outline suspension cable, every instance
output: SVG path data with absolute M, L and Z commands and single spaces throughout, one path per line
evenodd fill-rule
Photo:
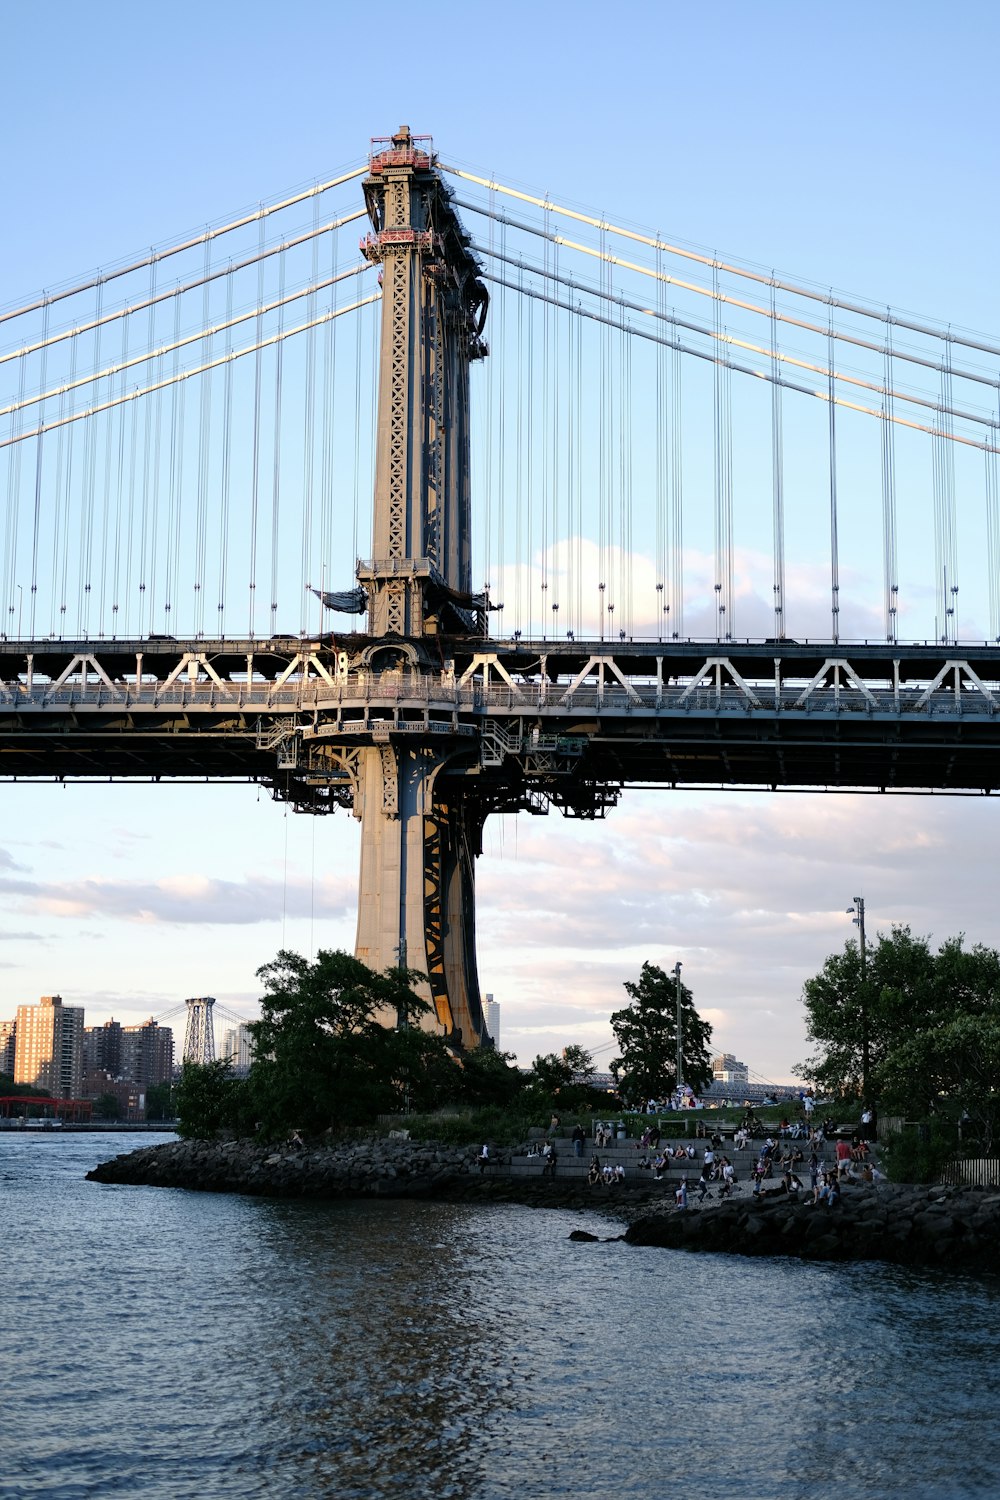
M 8 363 L 115 321 L 128 318 L 133 314 L 186 294 L 222 277 L 231 276 L 255 265 L 261 260 L 286 252 L 366 216 L 366 210 L 358 210 L 299 235 L 276 243 L 238 261 L 230 261 L 213 269 L 208 269 L 200 276 L 143 299 L 125 304 L 101 315 L 100 319 L 76 324 L 44 335 L 40 340 L 0 353 L 0 364 Z
M 916 405 L 938 412 L 945 410 L 941 395 L 933 399 L 903 390 L 887 391 L 883 385 L 837 369 L 832 364 L 832 351 L 828 364 L 820 364 L 725 333 L 714 313 L 712 326 L 680 317 L 673 311 L 668 314 L 625 298 L 609 289 L 575 281 L 563 274 L 556 276 L 539 266 L 491 251 L 480 245 L 475 245 L 480 251 L 550 280 L 556 280 L 572 289 L 639 313 L 766 358 L 773 366 L 776 362 L 817 374 L 828 380 L 832 374 L 835 381 Z M 992 414 L 948 406 L 949 416 L 981 426 L 992 425 Z M 657 272 L 616 262 L 625 268 L 639 270 L 644 274 L 657 278 Z M 824 330 L 828 348 L 832 350 L 831 339 L 836 337 L 836 331 Z M 715 311 L 728 300 L 723 297 L 714 302 Z M 767 314 L 770 321 L 780 320 L 780 314 Z M 995 379 L 987 380 L 982 381 L 995 389 Z
M 763 318 L 770 318 L 771 314 L 767 306 L 740 298 L 698 283 L 682 280 L 665 272 L 611 255 L 606 251 L 558 237 L 558 243 L 600 260 L 610 257 L 610 263 L 705 298 L 718 297 L 729 305 Z M 834 339 L 882 356 L 886 353 L 887 343 L 877 343 L 856 333 L 834 327 Z M 825 340 L 830 336 L 828 326 L 797 317 L 790 313 L 776 310 L 774 316 L 777 321 L 821 337 Z M 896 359 L 940 373 L 945 368 L 943 360 L 930 358 L 904 347 L 895 346 L 893 352 Z M 957 378 L 995 388 L 996 378 L 993 372 L 964 367 L 953 368 L 952 373 Z M 507 216 L 498 215 L 502 222 L 536 238 L 546 238 L 546 232 L 536 225 Z M 481 206 L 470 201 L 456 200 L 456 205 L 472 212 L 483 213 Z M 891 330 L 887 328 L 887 341 Z
M 0 313 L 0 324 L 7 322 L 55 303 L 105 285 L 112 281 L 214 240 L 228 233 L 265 219 L 271 215 L 321 194 L 365 174 L 370 167 L 366 164 L 360 167 L 271 205 L 262 205 L 255 211 L 231 222 L 206 230 L 201 234 L 160 250 L 154 250 L 142 258 L 111 270 L 99 273 L 88 280 L 58 291 L 46 294 L 32 302 Z
M 894 422 L 911 430 L 934 434 L 938 428 L 894 414 L 887 417 L 880 408 L 871 407 L 836 396 L 835 403 L 842 408 Z M 631 336 L 679 349 L 682 353 L 712 363 L 721 359 L 717 352 L 702 350 L 629 324 L 628 331 Z M 828 391 L 808 386 L 781 376 L 778 382 L 784 388 L 808 395 L 825 402 L 830 399 Z M 595 322 L 617 327 L 617 321 L 596 311 L 578 305 L 571 308 L 574 315 L 590 319 Z M 724 360 L 734 372 L 765 380 L 773 378 L 765 371 L 733 360 Z M 981 451 L 1000 451 L 989 444 L 952 432 L 950 441 Z M 525 296 L 542 301 L 557 302 L 555 298 L 538 289 L 522 284 L 517 287 Z M 498 285 L 515 286 L 518 285 L 494 273 L 484 272 L 484 278 Z
M 203 341 L 208 342 L 216 335 L 241 323 L 261 318 L 294 302 L 328 289 L 338 282 L 372 269 L 370 262 L 361 262 L 356 266 L 317 283 L 309 285 L 231 317 L 225 321 L 185 335 L 175 341 L 145 351 L 46 391 L 42 390 L 19 401 L 0 407 L 0 417 L 88 384 L 116 376 L 135 366 L 153 359 L 159 359 L 176 350 Z
M 944 331 L 923 323 L 858 303 L 806 286 L 711 257 L 611 223 L 552 202 L 547 196 L 545 200 L 439 162 L 440 169 L 465 180 L 535 206 L 545 206 L 549 212 L 586 224 L 602 232 L 614 234 L 705 266 L 714 272 L 729 274 L 837 309 L 861 316 L 892 326 L 1000 357 L 1000 346 L 953 332 L 950 328 Z
M 336 309 L 329 310 L 320 316 L 240 349 L 226 353 L 200 365 L 180 371 L 161 380 L 125 393 L 30 430 L 0 439 L 0 450 L 62 426 L 68 425 L 125 403 L 165 389 L 194 377 L 295 336 L 313 327 L 319 327 L 349 312 L 357 310 L 380 300 L 381 292 L 376 292 Z

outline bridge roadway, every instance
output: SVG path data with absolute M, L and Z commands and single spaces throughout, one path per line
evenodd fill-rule
M 561 808 L 572 816 L 599 817 L 626 785 L 848 789 L 990 793 L 1000 787 L 1000 646 L 765 642 L 523 641 L 444 636 L 416 641 L 358 634 L 315 638 L 0 641 L 0 779 L 253 779 L 305 810 L 319 812 L 354 803 L 351 751 L 369 745 L 418 746 L 444 756 L 446 776 L 483 811 Z

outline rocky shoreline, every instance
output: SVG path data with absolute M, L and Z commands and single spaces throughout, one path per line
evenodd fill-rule
M 503 1158 L 481 1172 L 477 1148 L 371 1137 L 361 1141 L 267 1147 L 248 1141 L 213 1142 L 176 1140 L 121 1155 L 86 1174 L 98 1183 L 151 1186 L 288 1198 L 331 1200 L 383 1198 L 497 1202 L 598 1211 L 628 1225 L 624 1238 L 629 1244 L 752 1256 L 782 1255 L 812 1260 L 877 1260 L 966 1271 L 1000 1272 L 1000 1192 L 967 1187 L 889 1185 L 844 1187 L 837 1206 L 814 1205 L 782 1194 L 753 1199 L 749 1194 L 680 1211 L 673 1206 L 673 1193 L 648 1181 L 611 1189 L 590 1189 L 581 1178 L 552 1179 L 511 1174 Z M 576 1231 L 574 1239 L 593 1238 Z
M 875 1260 L 964 1271 L 1000 1272 L 1000 1193 L 983 1188 L 881 1184 L 877 1188 L 845 1186 L 835 1207 L 796 1201 L 788 1196 L 728 1200 L 696 1214 L 656 1206 L 640 1212 L 629 1225 L 625 1238 L 631 1244 L 757 1256 L 784 1255 L 813 1260 Z
M 87 1174 L 88 1180 L 104 1183 L 166 1187 L 263 1196 L 323 1199 L 397 1198 L 472 1199 L 566 1207 L 609 1207 L 607 1198 L 596 1204 L 586 1184 L 573 1179 L 514 1178 L 502 1156 L 484 1171 L 480 1171 L 478 1147 L 380 1138 L 318 1146 L 263 1146 L 251 1141 L 211 1142 L 183 1139 L 133 1151 L 105 1162 Z M 611 1205 L 643 1205 L 652 1199 L 647 1184 L 617 1194 Z

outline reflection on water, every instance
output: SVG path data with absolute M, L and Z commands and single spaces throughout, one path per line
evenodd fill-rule
M 615 1243 L 573 1244 L 566 1237 L 573 1226 L 613 1234 L 608 1222 L 554 1211 L 392 1203 L 309 1205 L 87 1184 L 86 1167 L 127 1145 L 92 1137 L 17 1142 L 0 1136 L 0 1181 L 7 1249 L 2 1272 L 5 1436 L 0 1496 L 122 1495 L 161 1500 L 256 1496 L 468 1500 L 696 1496 L 786 1497 L 973 1496 L 1000 1491 L 1000 1464 L 989 1439 L 1000 1389 L 991 1343 L 999 1298 L 993 1282 L 870 1265 L 849 1267 L 697 1257 Z

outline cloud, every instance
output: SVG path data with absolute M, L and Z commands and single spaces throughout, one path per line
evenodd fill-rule
M 501 1044 L 526 1059 L 577 1040 L 593 1048 L 611 1041 L 608 1016 L 625 1002 L 622 980 L 636 977 L 644 959 L 668 969 L 679 959 L 698 1006 L 714 1023 L 713 1045 L 742 1057 L 760 1074 L 783 1080 L 809 1052 L 800 1000 L 803 982 L 856 934 L 846 910 L 855 894 L 866 895 L 868 939 L 898 923 L 940 940 L 964 930 L 969 942 L 997 943 L 993 886 L 998 814 L 993 800 L 815 794 L 643 793 L 628 794 L 603 824 L 528 819 L 497 837 L 488 823 L 478 889 L 479 963 L 483 984 L 501 1004 Z
M 51 882 L 0 877 L 0 894 L 13 898 L 21 909 L 58 918 L 100 918 L 152 924 L 247 925 L 320 914 L 325 918 L 344 916 L 356 900 L 356 882 L 352 879 L 325 879 L 313 885 L 300 879 L 281 882 L 253 876 L 238 882 L 189 873 L 153 881 L 117 881 L 88 877 L 77 881 Z

